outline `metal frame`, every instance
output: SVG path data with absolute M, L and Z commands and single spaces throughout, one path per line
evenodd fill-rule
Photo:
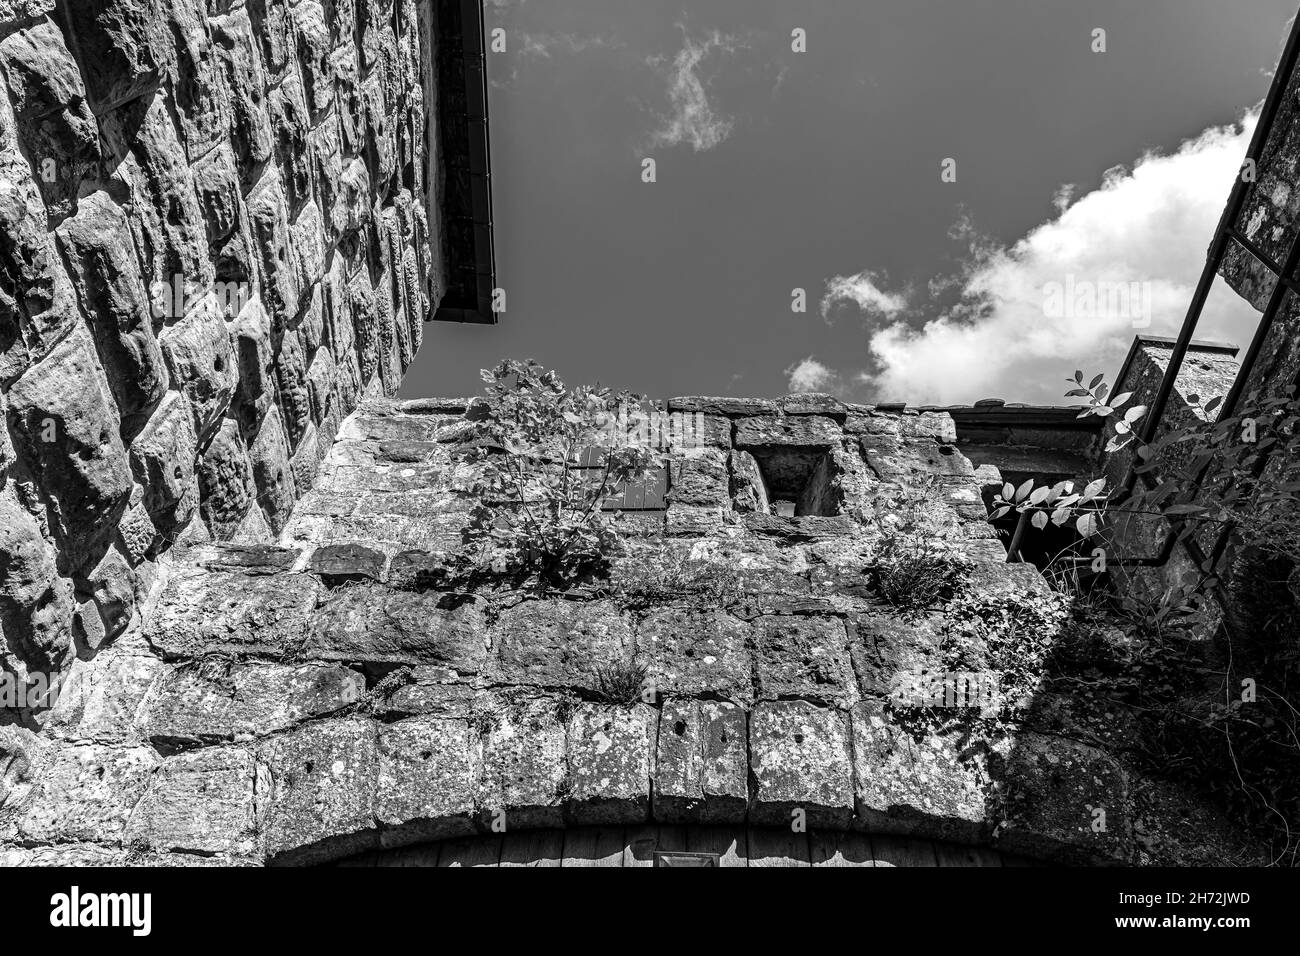
M 1289 290 L 1300 295 L 1300 282 L 1295 278 L 1300 261 L 1300 221 L 1284 261 L 1280 265 L 1236 228 L 1253 181 L 1247 181 L 1239 173 L 1207 254 L 1206 262 L 1173 348 L 1165 374 L 1149 408 L 1139 436 L 1143 444 L 1152 442 L 1160 425 L 1215 277 L 1231 244 L 1235 242 L 1275 277 L 1274 286 L 1237 376 L 1219 409 L 1219 418 L 1232 415 Z M 1249 160 L 1257 171 L 1300 56 L 1300 18 L 1297 14 L 1242 165 Z M 1120 559 L 1110 562 L 1121 566 L 1164 566 L 1169 560 L 1187 522 L 1170 517 L 1170 529 L 1157 557 Z M 1229 525 L 1221 531 L 1208 557 L 1193 537 L 1184 543 L 1193 559 L 1205 574 L 1212 574 L 1224 554 L 1233 529 Z M 1131 495 L 1138 477 L 1136 457 L 1127 469 L 1120 496 L 1121 501 Z M 1149 488 L 1156 482 L 1149 471 L 1140 476 Z M 1269 448 L 1257 464 L 1257 473 L 1262 472 Z M 1195 481 L 1198 491 L 1206 473 L 1203 468 Z

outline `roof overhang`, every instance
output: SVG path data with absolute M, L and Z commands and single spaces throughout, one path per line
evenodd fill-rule
M 493 308 L 493 291 L 496 285 L 492 209 L 485 31 L 482 0 L 437 0 L 438 48 L 437 61 L 439 143 L 445 180 L 441 213 L 447 241 L 446 288 L 433 320 L 493 324 L 498 321 Z

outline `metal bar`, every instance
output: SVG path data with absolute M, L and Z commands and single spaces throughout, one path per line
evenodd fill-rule
M 1145 444 L 1152 440 L 1158 428 L 1205 303 L 1248 193 L 1249 185 L 1239 171 L 1235 183 L 1207 254 L 1206 262 L 1170 358 L 1170 362 L 1154 400 L 1150 406 L 1139 438 Z M 1300 54 L 1300 14 L 1295 20 L 1246 154 L 1246 159 L 1252 160 L 1257 168 Z M 1136 477 L 1135 464 L 1129 464 L 1123 486 L 1125 496 L 1131 492 Z M 1283 273 L 1289 278 L 1294 266 Z

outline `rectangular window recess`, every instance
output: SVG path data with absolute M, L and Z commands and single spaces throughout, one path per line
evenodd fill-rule
M 698 852 L 654 851 L 654 867 L 720 867 L 720 855 L 716 853 Z

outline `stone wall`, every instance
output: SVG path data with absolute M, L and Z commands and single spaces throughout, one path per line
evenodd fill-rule
M 442 292 L 443 259 L 430 259 L 427 191 L 425 91 L 431 91 L 433 12 L 408 0 L 0 0 L 0 300 L 0 553 L 0 660 L 7 671 L 48 670 L 122 632 L 135 616 L 159 554 L 173 544 L 211 539 L 266 540 L 282 531 L 296 501 L 306 494 L 341 422 L 364 395 L 392 394 L 420 343 L 422 322 Z
M 945 672 L 949 635 L 964 633 L 963 666 L 984 673 L 1040 661 L 1057 640 L 1056 598 L 1030 564 L 1010 564 L 988 526 L 975 471 L 954 444 L 953 420 L 947 414 L 848 406 L 826 396 L 791 396 L 783 400 L 694 398 L 669 401 L 668 412 L 696 423 L 689 442 L 668 443 L 669 490 L 665 509 L 628 516 L 625 550 L 606 584 L 543 594 L 499 582 L 470 590 L 432 585 L 466 521 L 476 475 L 458 449 L 475 434 L 464 400 L 368 398 L 344 423 L 315 484 L 275 545 L 198 544 L 164 554 L 143 619 L 91 660 L 77 660 L 55 705 L 22 728 L 0 728 L 0 864 L 304 864 L 472 833 L 595 825 L 698 824 L 848 830 L 960 842 L 1053 861 L 1182 863 L 1250 859 L 1250 845 L 1206 803 L 1132 761 L 1138 734 L 1128 713 L 1081 680 L 1022 685 L 1013 709 L 985 721 L 962 704 L 923 720 L 898 695 L 917 674 Z M 883 532 L 869 517 L 885 502 L 887 523 L 902 512 L 891 503 L 898 489 L 912 489 L 928 510 L 932 544 L 969 567 L 959 595 L 905 612 L 882 597 L 869 572 Z M 628 575 L 698 561 L 695 571 L 652 596 L 635 597 Z M 602 669 L 645 667 L 640 698 L 611 701 L 602 690 Z M 780 517 L 764 501 L 770 488 L 794 497 L 801 475 L 817 513 Z M 1012 629 L 996 622 L 1013 606 L 1031 613 Z M 691 589 L 724 578 L 735 585 L 718 596 Z

